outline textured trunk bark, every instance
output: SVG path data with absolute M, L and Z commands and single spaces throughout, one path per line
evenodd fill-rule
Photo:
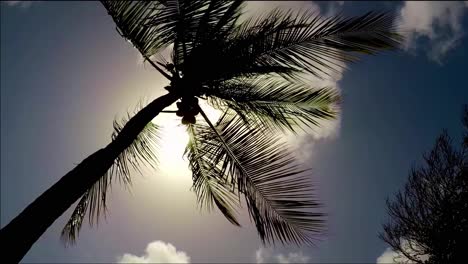
M 0 240 L 3 245 L 7 245 L 6 258 L 6 263 L 17 263 L 21 260 L 31 247 L 47 229 L 58 218 L 94 184 L 111 166 L 120 153 L 126 149 L 134 140 L 147 124 L 165 108 L 175 102 L 180 97 L 175 94 L 170 93 L 156 99 L 130 119 L 116 138 L 116 139 L 104 148 L 97 151 L 85 159 L 78 165 L 64 176 L 60 180 L 47 190 L 28 206 L 15 218 L 7 225 L 0 230 Z

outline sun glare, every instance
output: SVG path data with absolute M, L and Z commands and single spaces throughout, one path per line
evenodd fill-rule
M 181 124 L 181 118 L 176 116 L 174 113 L 162 113 L 153 120 L 153 122 L 161 127 L 161 137 L 159 147 L 158 156 L 160 163 L 159 167 L 164 174 L 169 175 L 171 179 L 182 180 L 184 181 L 191 180 L 191 174 L 188 167 L 187 159 L 183 157 L 185 148 L 189 140 L 188 134 L 186 130 L 186 126 Z M 200 105 L 206 114 L 210 119 L 214 124 L 221 115 L 221 112 L 207 105 L 204 101 L 200 100 Z M 196 116 L 198 123 L 204 118 L 200 115 Z M 176 108 L 175 104 L 167 108 L 172 110 Z

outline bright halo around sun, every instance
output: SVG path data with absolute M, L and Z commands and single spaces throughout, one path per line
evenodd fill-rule
M 184 154 L 185 148 L 189 140 L 186 126 L 181 123 L 181 117 L 176 116 L 175 113 L 161 113 L 152 121 L 160 127 L 161 136 L 158 153 L 159 165 L 159 169 L 172 180 L 181 181 L 191 181 L 191 173 L 188 166 L 188 162 Z M 220 111 L 215 109 L 210 106 L 203 100 L 199 100 L 199 104 L 214 125 L 221 115 Z M 173 110 L 177 109 L 176 105 L 174 104 L 166 108 L 166 110 Z M 203 121 L 203 117 L 200 114 L 196 116 L 197 122 Z

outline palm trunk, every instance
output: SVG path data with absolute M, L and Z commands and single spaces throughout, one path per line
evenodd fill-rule
M 46 230 L 50 226 L 100 178 L 112 166 L 114 161 L 119 155 L 123 151 L 134 141 L 147 124 L 165 108 L 175 102 L 180 97 L 173 93 L 169 93 L 156 99 L 130 119 L 115 139 L 108 145 L 104 148 L 97 151 L 85 159 L 78 165 L 64 176 L 60 180 L 47 190 L 28 206 L 15 218 L 7 225 L 0 230 L 0 240 L 3 245 L 7 245 L 6 258 L 6 263 L 18 263 Z

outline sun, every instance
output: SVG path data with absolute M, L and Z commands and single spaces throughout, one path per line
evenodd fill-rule
M 170 175 L 170 177 L 176 180 L 191 180 L 191 174 L 188 167 L 188 163 L 184 155 L 185 148 L 189 140 L 189 136 L 187 132 L 187 127 L 181 123 L 181 118 L 176 116 L 174 113 L 160 113 L 152 122 L 160 126 L 161 137 L 159 141 L 158 148 L 159 169 L 165 174 Z M 210 106 L 204 101 L 201 99 L 199 105 L 210 119 L 212 123 L 215 123 L 221 115 L 221 111 L 215 109 Z M 202 121 L 203 118 L 200 114 L 196 116 L 198 122 Z M 175 103 L 166 109 L 176 109 Z

